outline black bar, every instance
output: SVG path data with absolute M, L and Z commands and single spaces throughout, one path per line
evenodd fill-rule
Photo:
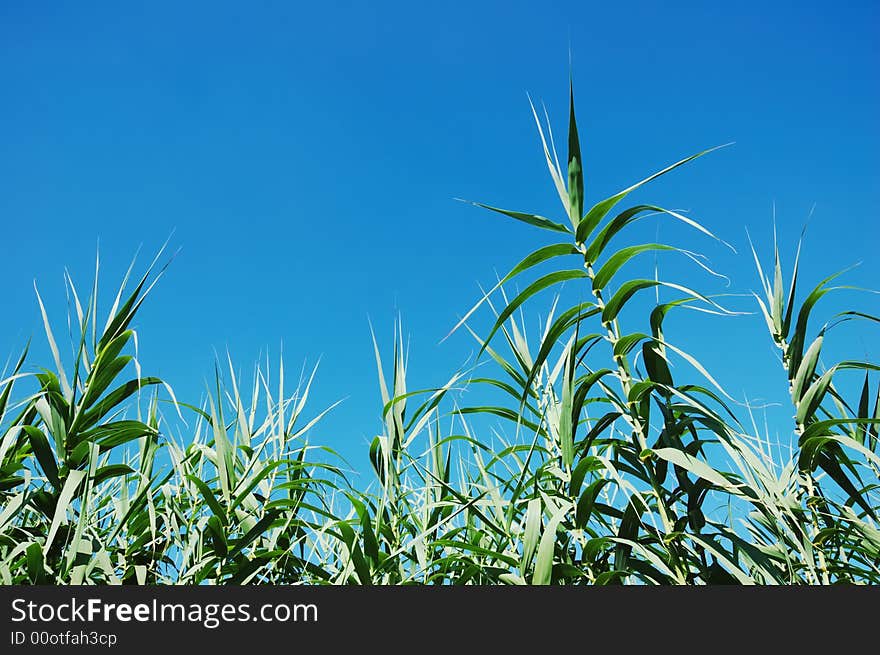
M 271 647 L 322 648 L 322 653 L 335 653 L 343 647 L 382 652 L 435 652 L 435 647 L 465 653 L 521 646 L 526 643 L 545 643 L 547 651 L 566 645 L 594 648 L 600 645 L 619 648 L 647 647 L 664 651 L 673 641 L 690 649 L 737 644 L 764 652 L 769 637 L 790 648 L 803 639 L 804 646 L 815 646 L 816 627 L 838 625 L 845 633 L 857 626 L 873 634 L 869 613 L 880 598 L 876 589 L 849 587 L 752 588 L 544 587 L 318 587 L 308 586 L 184 587 L 0 586 L 3 624 L 0 653 L 63 649 L 67 651 L 184 652 L 190 643 L 226 654 L 243 648 L 247 654 L 276 651 Z

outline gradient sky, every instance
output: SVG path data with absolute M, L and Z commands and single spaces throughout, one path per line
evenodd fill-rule
M 474 352 L 465 334 L 437 344 L 493 279 L 547 239 L 543 233 L 454 201 L 461 197 L 560 218 L 526 97 L 545 102 L 558 137 L 566 128 L 570 49 L 589 201 L 593 202 L 690 153 L 725 142 L 737 143 L 664 178 L 639 194 L 638 199 L 688 211 L 737 248 L 737 255 L 698 235 L 664 227 L 660 238 L 703 252 L 731 279 L 731 294 L 758 288 L 746 240 L 747 227 L 765 258 L 771 253 L 773 204 L 786 266 L 812 209 L 803 256 L 805 285 L 862 260 L 844 281 L 878 289 L 880 97 L 880 6 L 873 2 L 603 3 L 591 2 L 417 3 L 176 2 L 0 3 L 0 280 L 0 356 L 15 353 L 32 334 L 36 343 L 31 363 L 48 365 L 33 288 L 35 278 L 57 325 L 64 326 L 63 268 L 88 286 L 99 239 L 106 300 L 140 244 L 145 262 L 174 230 L 170 247 L 182 249 L 137 321 L 144 372 L 164 376 L 184 399 L 198 398 L 212 374 L 214 353 L 227 350 L 245 371 L 262 351 L 276 354 L 282 341 L 289 372 L 321 357 L 312 410 L 346 398 L 312 438 L 358 459 L 381 423 L 368 317 L 387 353 L 398 312 L 411 340 L 411 388 L 439 385 Z M 735 395 L 784 400 L 785 384 L 759 316 L 720 320 L 698 317 L 668 335 L 697 354 Z M 841 328 L 837 346 L 846 357 L 877 359 L 876 330 Z M 670 257 L 666 277 L 718 291 L 715 281 Z M 849 293 L 827 303 L 824 315 L 853 304 L 877 314 L 878 297 Z M 652 241 L 657 228 L 646 221 L 642 237 Z M 747 298 L 734 301 L 738 308 L 755 310 Z

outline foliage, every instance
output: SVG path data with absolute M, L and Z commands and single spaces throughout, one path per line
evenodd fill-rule
M 27 349 L 0 382 L 0 580 L 5 584 L 815 584 L 880 582 L 880 533 L 877 529 L 880 402 L 875 363 L 848 360 L 822 366 L 821 356 L 831 329 L 842 321 L 879 319 L 849 310 L 814 332 L 812 316 L 834 275 L 799 300 L 797 260 L 786 284 L 777 247 L 769 276 L 754 253 L 762 292 L 755 297 L 780 356 L 790 391 L 797 448 L 788 459 L 770 453 L 760 435 L 737 417 L 743 410 L 699 361 L 667 336 L 663 324 L 669 312 L 696 307 L 730 321 L 732 313 L 714 298 L 675 281 L 624 277 L 627 266 L 643 253 L 679 251 L 704 268 L 703 260 L 689 251 L 658 242 L 614 247 L 637 230 L 639 220 L 655 214 L 715 238 L 706 227 L 683 214 L 645 203 L 620 208 L 631 191 L 711 151 L 690 156 L 606 199 L 588 205 L 572 95 L 566 169 L 560 166 L 551 137 L 534 113 L 549 170 L 566 218 L 560 223 L 538 215 L 479 205 L 553 234 L 558 241 L 527 254 L 455 327 L 470 331 L 495 373 L 481 377 L 461 370 L 436 389 L 409 391 L 401 331 L 396 332 L 390 372 L 375 347 L 384 429 L 368 449 L 375 481 L 364 490 L 352 485 L 334 451 L 309 445 L 306 436 L 324 413 L 306 419 L 305 410 L 314 373 L 289 392 L 281 363 L 273 381 L 267 366 L 256 367 L 248 390 L 230 362 L 201 406 L 179 402 L 164 381 L 141 375 L 132 320 L 158 278 L 154 262 L 130 292 L 125 278 L 103 328 L 98 320 L 98 275 L 84 304 L 68 276 L 73 364 L 66 369 L 41 298 L 37 295 L 54 367 L 27 372 Z M 577 301 L 560 310 L 557 299 L 534 348 L 520 315 L 538 293 L 564 284 L 581 292 Z M 481 306 L 493 310 L 494 324 L 483 337 L 467 322 Z M 670 289 L 676 297 L 642 311 L 645 290 Z M 550 265 L 511 298 L 503 286 Z M 855 396 L 843 375 L 864 376 Z M 472 395 L 495 404 L 463 405 Z M 31 383 L 34 393 L 13 393 Z

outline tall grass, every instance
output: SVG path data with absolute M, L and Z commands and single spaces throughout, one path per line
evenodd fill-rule
M 617 247 L 638 237 L 641 218 L 659 216 L 716 239 L 707 227 L 680 213 L 649 204 L 625 205 L 629 193 L 711 151 L 687 157 L 608 198 L 587 201 L 572 95 L 565 167 L 560 164 L 551 135 L 534 114 L 551 179 L 562 206 L 563 220 L 479 205 L 552 234 L 557 241 L 528 253 L 454 328 L 471 333 L 487 366 L 454 372 L 434 389 L 410 390 L 400 328 L 388 353 L 375 346 L 383 429 L 368 448 L 373 480 L 365 489 L 353 484 L 333 450 L 309 444 L 307 436 L 326 411 L 307 411 L 312 374 L 290 389 L 282 366 L 259 365 L 245 380 L 230 362 L 218 364 L 212 391 L 203 404 L 182 403 L 164 381 L 142 374 L 133 319 L 161 273 L 160 255 L 133 286 L 126 275 L 106 318 L 98 320 L 98 276 L 86 296 L 67 277 L 72 352 L 62 353 L 41 298 L 37 296 L 53 361 L 47 368 L 31 368 L 25 351 L 0 379 L 0 582 L 7 584 L 788 584 L 877 583 L 880 579 L 880 533 L 877 529 L 880 402 L 876 363 L 848 360 L 829 364 L 822 350 L 839 321 L 879 319 L 852 309 L 817 329 L 815 315 L 834 275 L 804 295 L 798 286 L 798 262 L 786 277 L 777 248 L 766 265 L 753 249 L 760 289 L 754 300 L 781 358 L 780 378 L 788 381 L 796 446 L 790 456 L 772 451 L 746 406 L 732 400 L 714 374 L 663 329 L 668 313 L 695 307 L 722 321 L 739 319 L 716 298 L 673 279 L 626 277 L 634 259 L 648 253 L 678 251 L 705 269 L 704 259 L 678 246 L 649 242 Z M 564 285 L 579 292 L 578 301 L 563 307 L 561 293 L 535 335 L 524 318 L 538 294 Z M 663 287 L 673 298 L 644 310 L 646 291 Z M 480 310 L 492 316 L 492 327 L 481 335 L 469 322 Z M 842 376 L 862 375 L 857 394 Z M 515 296 L 506 290 L 525 279 Z

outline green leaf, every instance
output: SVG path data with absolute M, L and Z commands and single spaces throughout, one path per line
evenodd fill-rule
M 581 494 L 576 507 L 576 513 L 575 524 L 580 529 L 585 529 L 592 514 L 596 499 L 604 486 L 612 481 L 607 478 L 601 478 L 591 483 Z
M 660 351 L 660 344 L 656 341 L 646 341 L 642 346 L 643 357 L 648 375 L 651 380 L 659 384 L 671 387 L 673 383 L 672 377 L 668 367 L 666 359 Z
M 536 111 L 534 105 L 529 97 L 529 101 L 532 112 L 541 140 L 546 162 L 557 192 L 561 202 L 568 213 L 568 199 L 561 171 L 555 151 L 555 145 L 552 157 L 539 119 Z M 549 118 L 548 120 L 548 132 L 549 130 Z M 552 144 L 552 132 L 550 135 Z
M 573 411 L 573 400 L 576 370 L 576 353 L 573 347 L 573 341 L 576 337 L 576 333 L 568 347 L 562 382 L 562 397 L 559 414 L 558 434 L 563 466 L 569 471 L 574 459 L 574 439 L 578 417 Z
M 232 456 L 232 446 L 226 433 L 226 428 L 223 422 L 221 409 L 219 403 L 215 403 L 210 395 L 209 402 L 211 418 L 211 425 L 214 437 L 214 447 L 216 454 L 216 465 L 222 493 L 228 504 L 231 504 L 231 492 L 235 485 L 235 474 Z M 218 389 L 218 400 L 221 398 Z
M 783 323 L 783 280 L 778 248 L 774 248 L 775 252 L 774 275 L 774 280 L 772 288 L 772 296 L 770 304 L 771 317 L 774 324 L 776 333 L 781 335 Z
M 800 440 L 800 454 L 799 458 L 801 469 L 812 470 L 816 469 L 818 455 L 829 444 L 834 443 L 854 449 L 875 467 L 880 468 L 880 457 L 854 439 L 830 433 L 828 424 L 840 424 L 846 422 L 854 422 L 853 418 L 838 420 L 825 421 L 813 424 L 805 431 Z M 870 421 L 875 425 L 880 423 L 880 418 Z
M 27 568 L 29 577 L 31 584 L 38 585 L 45 583 L 46 573 L 43 553 L 38 543 L 34 542 L 28 545 L 26 551 Z
M 868 424 L 871 418 L 869 414 L 870 408 L 870 396 L 869 373 L 866 371 L 858 408 L 858 417 L 861 422 L 857 425 L 856 434 L 856 439 L 862 446 L 866 446 L 868 433 Z
M 137 472 L 128 465 L 120 464 L 114 464 L 98 468 L 93 478 L 93 483 L 97 485 L 106 480 L 115 477 L 119 477 L 135 473 Z
M 490 290 L 467 312 L 444 338 L 446 339 L 459 329 L 482 304 L 490 298 L 492 294 L 504 284 L 526 270 L 555 257 L 580 253 L 572 244 L 561 243 L 545 246 L 531 253 L 522 260 Z
M 582 216 L 584 200 L 584 189 L 583 168 L 578 133 L 576 123 L 573 90 L 574 85 L 570 84 L 570 101 L 569 134 L 568 143 L 569 147 L 568 168 L 568 193 L 569 215 L 573 228 L 577 229 Z
M 43 549 L 44 556 L 49 550 L 60 526 L 66 522 L 66 515 L 73 499 L 80 484 L 87 475 L 87 471 L 77 470 L 72 470 L 68 474 L 58 498 L 51 524 Z
M 28 341 L 10 375 L 0 383 L 0 388 L 2 388 L 2 392 L 0 392 L 0 417 L 3 417 L 6 411 L 9 399 L 11 395 L 15 381 L 20 377 L 26 376 L 19 373 L 26 359 L 29 350 L 30 342 Z M 2 452 L 0 452 L 0 461 L 2 461 Z
M 803 441 L 799 462 L 799 467 L 803 470 L 813 471 L 817 467 L 821 468 L 848 496 L 848 503 L 858 504 L 865 512 L 875 520 L 877 519 L 876 511 L 869 501 L 866 494 L 859 490 L 846 475 L 840 465 L 841 460 L 848 466 L 852 465 L 840 445 L 845 442 L 837 435 L 829 435 L 824 437 L 814 437 Z M 865 451 L 853 440 L 848 440 L 847 446 L 855 449 Z M 872 459 L 877 459 L 871 452 Z
M 44 474 L 51 484 L 56 488 L 60 486 L 57 463 L 47 438 L 41 430 L 33 426 L 26 425 L 22 427 L 28 436 L 31 448 Z
M 279 467 L 286 464 L 290 464 L 289 460 L 277 460 L 267 464 L 255 475 L 253 475 L 241 491 L 236 496 L 230 505 L 230 511 L 234 511 L 237 506 L 241 504 L 244 500 L 253 490 L 258 484 Z
M 499 315 L 493 327 L 480 350 L 481 355 L 494 335 L 515 311 L 527 300 L 539 292 L 558 283 L 570 280 L 587 278 L 586 271 L 579 269 L 554 272 L 546 275 L 531 284 L 512 300 L 508 304 Z
M 538 548 L 532 581 L 532 585 L 548 585 L 551 581 L 556 539 L 556 532 L 558 527 L 565 515 L 565 507 L 558 510 L 549 520 L 541 537 Z
M 499 580 L 506 584 L 515 585 L 525 585 L 527 584 L 523 578 L 510 573 L 504 573 L 499 576 Z
M 609 426 L 613 424 L 617 419 L 621 417 L 621 413 L 617 411 L 613 411 L 607 413 L 600 418 L 580 442 L 577 449 L 581 453 L 586 452 L 590 447 L 597 436 Z
M 676 448 L 658 448 L 647 451 L 650 453 L 695 475 L 720 488 L 736 496 L 742 496 L 744 491 L 722 474 L 707 464 Z
M 660 282 L 653 280 L 637 279 L 625 282 L 608 302 L 603 310 L 601 319 L 604 324 L 609 323 L 615 319 L 626 303 L 635 293 L 641 290 L 658 286 Z
M 475 206 L 489 210 L 546 230 L 571 234 L 572 230 L 562 224 L 556 223 L 546 218 L 537 215 L 503 209 L 476 202 L 464 200 L 463 202 L 467 202 Z
M 118 357 L 106 363 L 102 362 L 100 366 L 93 367 L 92 374 L 87 382 L 86 389 L 81 402 L 81 411 L 89 409 L 93 404 L 117 377 L 133 358 L 127 355 L 126 356 Z
M 540 498 L 534 498 L 529 501 L 527 506 L 525 526 L 523 538 L 523 551 L 522 562 L 520 568 L 524 575 L 534 555 L 537 547 L 541 528 L 542 510 L 542 504 Z
M 791 395 L 792 401 L 796 404 L 802 399 L 804 390 L 811 384 L 815 372 L 824 337 L 821 333 L 810 346 L 800 363 L 792 382 L 792 388 Z
M 836 366 L 830 369 L 821 376 L 810 386 L 797 403 L 796 420 L 799 425 L 804 425 L 811 419 L 821 403 L 827 390 L 831 383 L 832 378 L 837 368 Z
M 67 378 L 54 337 L 46 311 L 36 285 L 35 280 L 34 287 L 43 321 L 44 329 L 56 367 L 57 372 L 64 398 L 69 402 L 73 395 L 73 391 Z
M 71 429 L 71 433 L 81 430 L 87 430 L 93 426 L 110 411 L 119 406 L 128 398 L 145 387 L 162 384 L 162 380 L 153 376 L 128 381 L 105 396 L 100 400 L 89 410 L 78 414 Z
M 634 333 L 632 334 L 622 335 L 616 342 L 613 349 L 613 356 L 618 357 L 628 355 L 631 350 L 640 342 L 646 339 L 651 339 L 650 335 L 642 333 Z
M 276 510 L 267 510 L 264 516 L 258 521 L 253 526 L 247 533 L 235 542 L 235 546 L 229 554 L 229 558 L 234 558 L 253 542 L 263 534 L 278 517 L 280 512 Z
M 148 435 L 158 435 L 157 431 L 148 425 L 139 421 L 131 420 L 122 420 L 108 423 L 79 434 L 77 441 L 77 445 L 94 442 L 100 446 L 101 451 L 105 452 L 121 445 Z
M 631 496 L 619 525 L 617 533 L 614 560 L 614 570 L 625 570 L 629 568 L 628 561 L 632 546 L 632 542 L 637 539 L 641 524 L 641 516 L 646 510 L 645 505 L 638 495 Z
M 126 330 L 117 337 L 107 343 L 105 347 L 100 350 L 92 366 L 90 377 L 94 376 L 96 371 L 101 369 L 106 363 L 115 359 L 134 335 L 133 330 Z
M 338 524 L 342 537 L 343 541 L 346 545 L 351 560 L 359 580 L 362 585 L 371 585 L 372 583 L 370 568 L 359 545 L 356 541 L 356 536 L 351 527 L 345 521 L 340 521 Z
M 663 244 L 655 243 L 648 243 L 624 248 L 613 254 L 605 263 L 594 276 L 592 285 L 594 289 L 604 289 L 607 284 L 623 265 L 636 256 L 645 252 L 654 251 L 677 251 L 678 249 Z
M 825 278 L 814 288 L 801 305 L 797 318 L 793 334 L 789 344 L 789 354 L 790 360 L 789 367 L 790 375 L 794 376 L 799 368 L 804 346 L 806 342 L 806 334 L 809 317 L 816 303 L 826 294 L 833 290 L 847 287 L 826 287 L 825 285 L 844 273 L 847 269 L 837 272 Z
M 786 305 L 786 310 L 782 321 L 781 332 L 782 338 L 787 338 L 790 330 L 791 323 L 794 306 L 794 300 L 796 291 L 799 268 L 799 261 L 803 236 L 803 231 L 798 242 L 797 250 L 792 270 L 792 275 Z
M 597 586 L 604 586 L 620 584 L 629 576 L 631 575 L 631 571 L 625 570 L 609 570 L 611 571 L 606 571 L 597 576 L 594 584 Z
M 206 525 L 208 532 L 211 537 L 212 545 L 216 556 L 221 559 L 225 559 L 228 554 L 228 547 L 226 537 L 222 526 L 220 520 L 216 514 L 209 517 Z
M 112 317 L 105 326 L 104 331 L 96 349 L 99 352 L 125 331 L 149 292 L 163 274 L 170 262 L 166 263 L 160 270 L 151 283 L 147 286 L 150 275 L 156 263 L 164 251 L 165 246 L 163 245 L 137 285 L 121 307 L 118 306 L 124 288 L 119 289 L 114 306 L 111 312 Z
M 726 146 L 722 145 L 697 153 L 675 163 L 631 186 L 615 195 L 605 199 L 594 205 L 578 225 L 576 239 L 578 243 L 583 243 L 595 228 L 614 206 L 633 191 L 647 183 L 695 159 Z
M 601 470 L 604 466 L 598 458 L 590 456 L 584 456 L 578 463 L 571 475 L 569 486 L 569 495 L 574 497 L 580 495 L 580 489 L 587 473 L 594 471 Z
M 213 512 L 218 518 L 223 525 L 228 525 L 227 513 L 220 504 L 213 492 L 202 480 L 193 475 L 187 475 L 186 478 L 195 485 L 199 492 Z
M 593 302 L 586 302 L 577 305 L 564 312 L 557 318 L 546 332 L 543 338 L 537 355 L 534 359 L 527 378 L 522 386 L 523 390 L 522 400 L 524 401 L 527 394 L 546 360 L 561 337 L 571 328 L 577 326 L 580 322 L 597 314 L 601 311 Z M 598 338 L 600 335 L 590 335 Z
M 368 512 L 364 511 L 361 515 L 361 528 L 363 540 L 363 550 L 365 555 L 377 565 L 380 561 L 380 551 L 379 544 L 371 523 L 371 518 Z

